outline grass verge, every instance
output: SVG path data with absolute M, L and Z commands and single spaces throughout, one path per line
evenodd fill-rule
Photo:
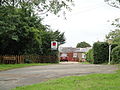
M 37 84 L 30 85 L 28 86 L 18 87 L 14 89 L 11 90 L 120 90 L 120 70 L 115 73 L 109 74 L 93 74 L 82 76 L 73 76 L 61 78 L 53 80 L 49 80 L 49 81 Z
M 80 62 L 80 64 L 90 64 L 92 63 L 86 62 Z
M 49 63 L 32 63 L 30 64 L 0 64 L 0 71 L 12 69 L 25 67 L 32 66 L 47 65 L 51 64 Z

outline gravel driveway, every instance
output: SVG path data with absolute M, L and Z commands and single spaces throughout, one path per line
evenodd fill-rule
M 111 73 L 115 71 L 116 69 L 117 71 L 117 67 L 113 65 L 99 65 L 87 64 L 71 63 L 61 63 L 59 64 L 43 66 L 35 66 L 23 68 L 9 70 L 7 71 L 1 71 L 0 74 L 0 90 L 11 90 L 9 89 L 17 87 L 19 86 L 28 85 L 32 84 L 37 83 L 51 79 L 65 76 L 79 75 L 83 75 L 95 73 Z

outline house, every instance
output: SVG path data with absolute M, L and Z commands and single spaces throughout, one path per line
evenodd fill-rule
M 84 48 L 80 48 L 66 47 L 60 47 L 59 52 L 60 50 L 60 60 L 63 61 L 77 61 L 75 62 L 85 61 L 86 56 L 85 53 L 89 51 L 91 48 L 91 47 Z

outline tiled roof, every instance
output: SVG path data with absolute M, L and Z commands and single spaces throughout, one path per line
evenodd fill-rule
M 59 51 L 63 53 L 74 52 L 88 52 L 90 48 L 91 50 L 92 47 L 83 48 L 79 48 L 67 47 L 60 47 Z

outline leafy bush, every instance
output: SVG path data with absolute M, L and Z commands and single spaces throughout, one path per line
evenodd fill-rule
M 115 48 L 115 47 L 119 45 L 117 44 L 112 44 L 111 49 Z
M 115 47 L 112 51 L 112 63 L 115 64 L 120 64 L 120 46 Z
M 94 61 L 93 54 L 93 49 L 91 49 L 87 52 L 86 59 L 87 61 L 91 63 L 95 62 Z
M 109 59 L 108 55 L 109 57 L 109 46 L 107 42 L 96 42 L 95 44 L 94 42 L 93 48 L 94 62 L 94 64 L 99 64 L 108 62 L 108 57 Z

